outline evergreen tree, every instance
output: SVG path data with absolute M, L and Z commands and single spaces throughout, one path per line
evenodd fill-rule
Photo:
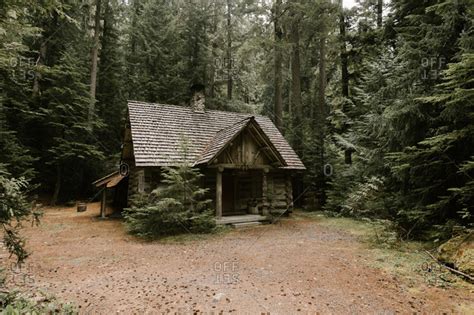
M 130 12 L 133 23 L 128 29 L 130 49 L 127 49 L 128 85 L 128 94 L 129 98 L 149 101 L 176 104 L 188 101 L 189 87 L 187 78 L 183 77 L 186 61 L 183 57 L 183 25 L 182 21 L 183 13 L 178 3 L 146 0 L 135 0 Z
M 29 256 L 24 247 L 24 241 L 19 234 L 19 230 L 21 226 L 21 221 L 33 214 L 36 221 L 38 217 L 38 213 L 32 211 L 30 206 L 27 201 L 26 192 L 29 183 L 23 178 L 15 179 L 5 169 L 4 165 L 0 163 L 0 220 L 3 236 L 3 243 L 8 251 L 12 254 L 16 256 L 18 263 L 21 263 Z
M 124 88 L 127 81 L 126 78 L 123 47 L 121 47 L 120 28 L 119 19 L 125 15 L 125 11 L 117 0 L 107 0 L 104 4 L 104 16 L 103 30 L 101 40 L 101 55 L 99 60 L 98 73 L 97 100 L 97 115 L 103 122 L 103 126 L 94 132 L 95 136 L 102 142 L 101 149 L 109 156 L 118 155 L 121 148 L 126 107 L 126 92 Z M 113 160 L 112 166 L 116 166 L 119 157 Z
M 144 237 L 153 237 L 183 233 L 203 233 L 212 231 L 215 226 L 214 215 L 209 207 L 212 200 L 205 199 L 208 189 L 200 187 L 200 180 L 203 176 L 198 169 L 192 167 L 188 162 L 186 162 L 174 167 L 163 167 L 162 178 L 163 185 L 157 188 L 148 196 L 136 196 L 134 205 L 130 208 L 126 210 L 125 216 L 128 228 L 131 233 Z M 183 154 L 186 154 L 186 148 L 183 146 Z
M 457 106 L 448 106 L 450 96 L 456 104 L 456 91 L 466 90 L 469 96 L 469 81 L 465 79 L 471 66 L 460 52 L 466 50 L 466 44 L 461 47 L 455 44 L 469 33 L 471 11 L 462 2 L 440 1 L 436 4 L 395 1 L 393 4 L 395 15 L 388 23 L 389 27 L 396 30 L 399 35 L 395 39 L 395 51 L 390 46 L 378 49 L 379 55 L 368 56 L 361 69 L 361 74 L 354 91 L 353 99 L 356 106 L 349 114 L 353 125 L 345 134 L 343 142 L 354 143 L 357 152 L 350 172 L 335 178 L 328 209 L 350 210 L 359 214 L 363 213 L 391 218 L 399 224 L 401 234 L 405 237 L 420 236 L 422 232 L 433 228 L 433 222 L 445 226 L 451 218 L 468 225 L 469 208 L 462 203 L 469 189 L 469 163 L 471 152 L 456 149 L 456 144 L 466 148 L 471 138 L 454 137 L 455 131 L 469 123 L 459 117 L 468 117 L 472 109 L 463 102 L 462 110 L 453 110 Z M 440 82 L 447 63 L 455 60 L 460 57 L 464 62 L 451 65 L 446 74 L 448 81 L 435 88 Z M 342 183 L 349 183 L 344 189 L 349 191 L 349 196 L 336 192 L 343 187 Z M 430 96 L 439 89 L 445 89 L 444 95 Z M 451 69 L 456 69 L 461 77 L 456 77 Z M 464 196 L 456 195 L 455 190 Z
M 396 162 L 394 169 L 397 175 L 409 173 L 409 192 L 404 196 L 405 207 L 400 210 L 398 219 L 403 227 L 411 230 L 416 223 L 417 228 L 422 230 L 430 227 L 433 223 L 443 226 L 450 220 L 468 226 L 473 224 L 472 217 L 474 200 L 473 181 L 473 154 L 471 149 L 474 145 L 474 85 L 472 79 L 474 75 L 474 48 L 472 40 L 473 26 L 461 38 L 462 45 L 457 62 L 452 63 L 444 73 L 443 83 L 439 84 L 434 96 L 427 96 L 420 99 L 424 106 L 433 107 L 438 114 L 433 119 L 429 135 L 414 146 L 406 147 L 404 151 L 390 156 Z
M 29 15 L 23 8 L 30 2 L 26 1 L 3 1 L 0 7 L 0 29 L 1 33 L 0 42 L 0 152 L 0 162 L 16 178 L 25 177 L 31 180 L 36 172 L 32 167 L 33 157 L 23 141 L 21 132 L 24 124 L 21 120 L 33 116 L 28 107 L 28 99 L 24 97 L 30 95 L 31 91 L 29 85 L 34 77 L 33 67 L 30 48 L 25 44 L 26 40 L 33 38 L 38 35 L 39 30 L 29 23 Z M 32 9 L 38 8 L 37 4 L 33 4 Z
M 87 91 L 86 79 L 84 68 L 87 63 L 77 64 L 81 57 L 68 50 L 63 56 L 58 66 L 51 67 L 45 74 L 45 79 L 51 83 L 52 87 L 43 92 L 42 97 L 49 107 L 40 108 L 47 120 L 45 124 L 51 137 L 51 145 L 44 157 L 46 164 L 53 166 L 56 172 L 56 179 L 54 192 L 51 203 L 54 205 L 58 199 L 61 188 L 66 178 L 73 181 L 77 180 L 81 184 L 84 169 L 103 158 L 103 154 L 94 142 L 94 135 L 91 131 L 91 126 L 100 127 L 100 122 L 95 118 L 89 116 L 88 108 L 90 100 Z M 72 193 L 77 193 L 77 184 L 69 187 L 75 187 Z M 61 87 L 62 91 L 58 94 L 57 87 Z

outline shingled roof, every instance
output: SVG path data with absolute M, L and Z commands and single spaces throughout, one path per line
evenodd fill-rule
M 287 169 L 305 169 L 302 162 L 269 118 L 265 116 L 214 110 L 207 110 L 203 112 L 194 112 L 191 107 L 150 103 L 135 101 L 128 101 L 128 108 L 136 166 L 165 166 L 174 165 L 184 162 L 184 158 L 180 148 L 183 139 L 187 139 L 187 162 L 194 163 L 207 156 L 207 150 L 212 146 L 214 150 L 218 149 L 219 145 L 210 145 L 218 139 L 220 144 L 223 139 L 237 130 L 252 116 L 285 161 L 286 166 L 281 167 Z

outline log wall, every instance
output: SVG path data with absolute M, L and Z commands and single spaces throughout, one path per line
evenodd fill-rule
M 157 167 L 141 167 L 129 166 L 129 171 L 128 194 L 128 201 L 134 194 L 142 193 L 149 194 L 160 185 L 161 179 L 161 168 Z M 139 190 L 143 189 L 143 191 Z
M 235 179 L 234 183 L 235 187 L 235 207 L 234 211 L 251 213 L 252 209 L 249 206 L 256 200 L 258 203 L 258 208 L 261 213 L 262 207 L 262 197 L 263 187 L 261 170 L 231 170 L 227 169 L 223 171 L 232 175 Z M 267 180 L 267 201 L 270 212 L 277 215 L 286 211 L 291 212 L 293 208 L 292 183 L 290 174 L 286 171 L 274 170 L 266 174 Z M 160 185 L 161 177 L 161 169 L 157 167 L 138 167 L 130 166 L 129 178 L 128 199 L 133 195 L 138 193 L 140 172 L 144 172 L 144 192 L 149 193 L 155 189 Z M 213 201 L 212 205 L 215 210 L 216 188 L 216 169 L 204 168 L 200 170 L 204 175 L 201 183 L 203 187 L 208 188 L 207 198 Z
M 276 214 L 280 214 L 286 211 L 292 212 L 292 206 L 293 208 L 291 179 L 290 175 L 285 172 L 281 171 L 274 171 L 269 173 L 268 178 L 268 196 L 270 207 L 270 211 Z

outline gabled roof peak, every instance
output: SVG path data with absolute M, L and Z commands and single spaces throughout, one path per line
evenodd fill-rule
M 268 136 L 255 119 L 255 116 L 250 116 L 242 120 L 241 120 L 230 126 L 222 129 L 216 133 L 216 134 L 206 147 L 200 157 L 195 161 L 194 165 L 197 165 L 206 163 L 210 163 L 216 158 L 245 130 L 251 125 L 254 127 L 255 136 L 260 139 L 262 143 L 265 143 L 265 146 L 271 149 L 276 161 L 278 161 L 280 166 L 287 166 L 287 164 L 281 155 L 272 143 Z

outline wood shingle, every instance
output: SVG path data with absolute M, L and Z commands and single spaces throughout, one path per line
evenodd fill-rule
M 255 120 L 268 137 L 288 165 L 281 168 L 288 169 L 306 169 L 297 155 L 270 119 L 265 116 L 214 110 L 207 110 L 203 112 L 194 112 L 191 107 L 150 103 L 135 101 L 128 101 L 128 108 L 135 161 L 135 166 L 167 166 L 174 165 L 184 162 L 194 163 L 207 154 L 206 150 L 210 147 L 211 143 L 216 140 L 216 135 L 223 138 L 218 141 L 224 141 L 227 136 L 243 126 L 248 119 L 254 116 Z M 185 156 L 180 148 L 184 139 L 187 144 L 187 155 Z M 217 133 L 225 129 L 226 132 Z

